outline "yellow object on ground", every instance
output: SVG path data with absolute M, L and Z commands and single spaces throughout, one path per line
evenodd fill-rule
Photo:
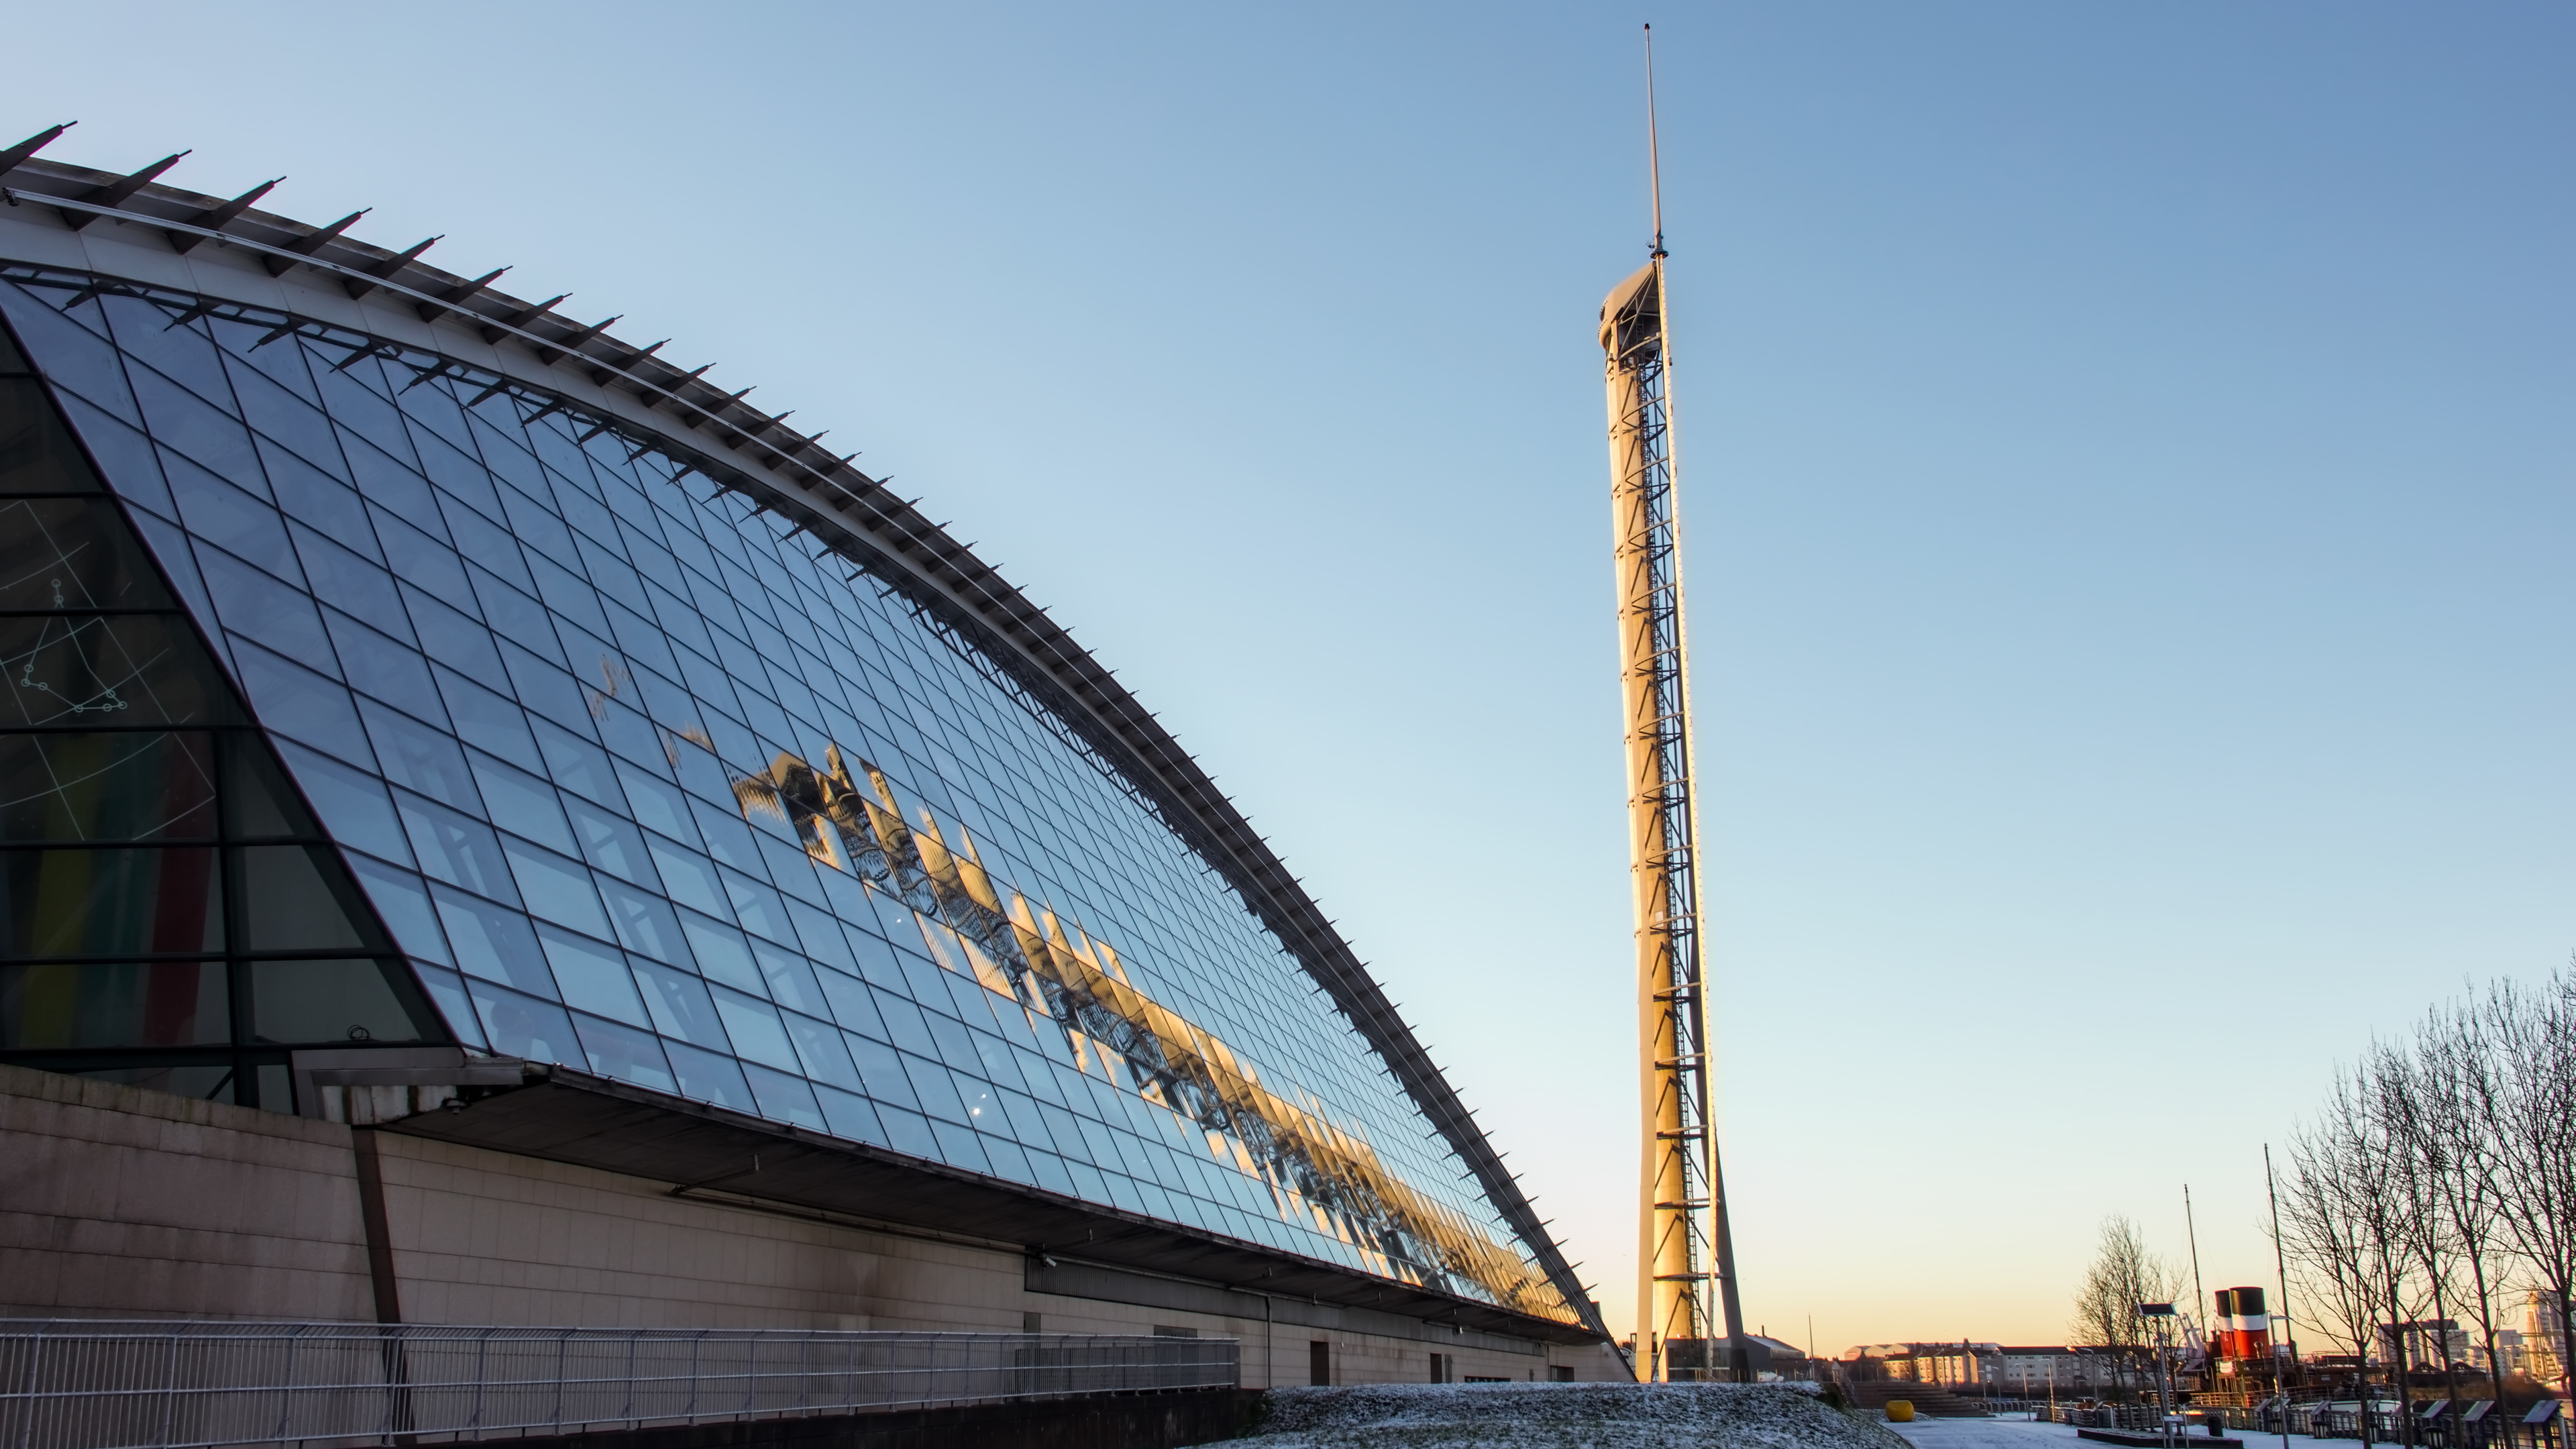
M 1895 1399 L 1887 1402 L 1884 1413 L 1890 1422 L 1912 1422 L 1915 1418 L 1915 1409 L 1909 1400 Z

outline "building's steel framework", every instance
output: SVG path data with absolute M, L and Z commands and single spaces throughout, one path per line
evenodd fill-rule
M 1603 305 L 1599 336 L 1605 352 L 1628 776 L 1642 1110 L 1636 1373 L 1649 1381 L 1669 1377 L 1672 1340 L 1708 1342 L 1722 1312 L 1729 1378 L 1751 1378 L 1711 1107 L 1710 1052 L 1698 890 L 1678 508 L 1665 324 L 1665 263 L 1658 188 L 1652 260 L 1613 290 Z

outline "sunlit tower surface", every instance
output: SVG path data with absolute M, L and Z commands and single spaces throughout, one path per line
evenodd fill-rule
M 1689 1340 L 1706 1355 L 1722 1313 L 1728 1378 L 1750 1379 L 1711 1105 L 1711 1057 L 1697 872 L 1677 485 L 1665 316 L 1665 274 L 1649 31 L 1648 74 L 1650 169 L 1655 235 L 1649 263 L 1615 287 L 1602 306 L 1599 337 L 1605 353 L 1629 810 L 1640 1042 L 1641 1164 L 1636 1371 L 1642 1379 L 1663 1380 L 1673 1372 L 1667 1344 Z

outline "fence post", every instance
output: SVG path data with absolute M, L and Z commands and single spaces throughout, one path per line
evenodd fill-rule
M 578 1330 L 566 1329 L 559 1334 L 554 1374 L 554 1402 L 552 1412 L 553 1428 L 561 1429 L 564 1398 L 564 1366 L 571 1334 Z
M 292 1384 L 302 1329 L 300 1324 L 288 1337 L 285 1361 L 281 1368 L 279 1390 L 279 1410 L 275 1438 L 281 1442 L 287 1440 L 292 1401 Z
M 170 1441 L 175 1423 L 176 1397 L 176 1368 L 179 1349 L 179 1336 L 175 1331 L 167 1336 L 168 1351 L 166 1356 L 162 1423 L 157 1442 L 165 1447 Z
M 475 1362 L 475 1378 L 472 1410 L 466 1428 L 480 1428 L 483 1417 L 487 1376 L 488 1346 L 493 1329 L 487 1327 L 478 1335 Z

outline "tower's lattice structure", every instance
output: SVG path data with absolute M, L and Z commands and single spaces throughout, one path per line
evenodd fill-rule
M 1650 262 L 1615 288 L 1603 304 L 1599 336 L 1605 352 L 1629 806 L 1642 1109 L 1637 1371 L 1642 1379 L 1667 1379 L 1678 1366 L 1670 1345 L 1687 1343 L 1697 1373 L 1724 1366 L 1739 1381 L 1750 1377 L 1711 1104 L 1711 1055 L 1698 879 L 1678 505 L 1665 321 L 1665 263 L 1658 194 L 1655 244 Z M 1720 1321 L 1727 1346 L 1722 1361 L 1712 1352 Z

